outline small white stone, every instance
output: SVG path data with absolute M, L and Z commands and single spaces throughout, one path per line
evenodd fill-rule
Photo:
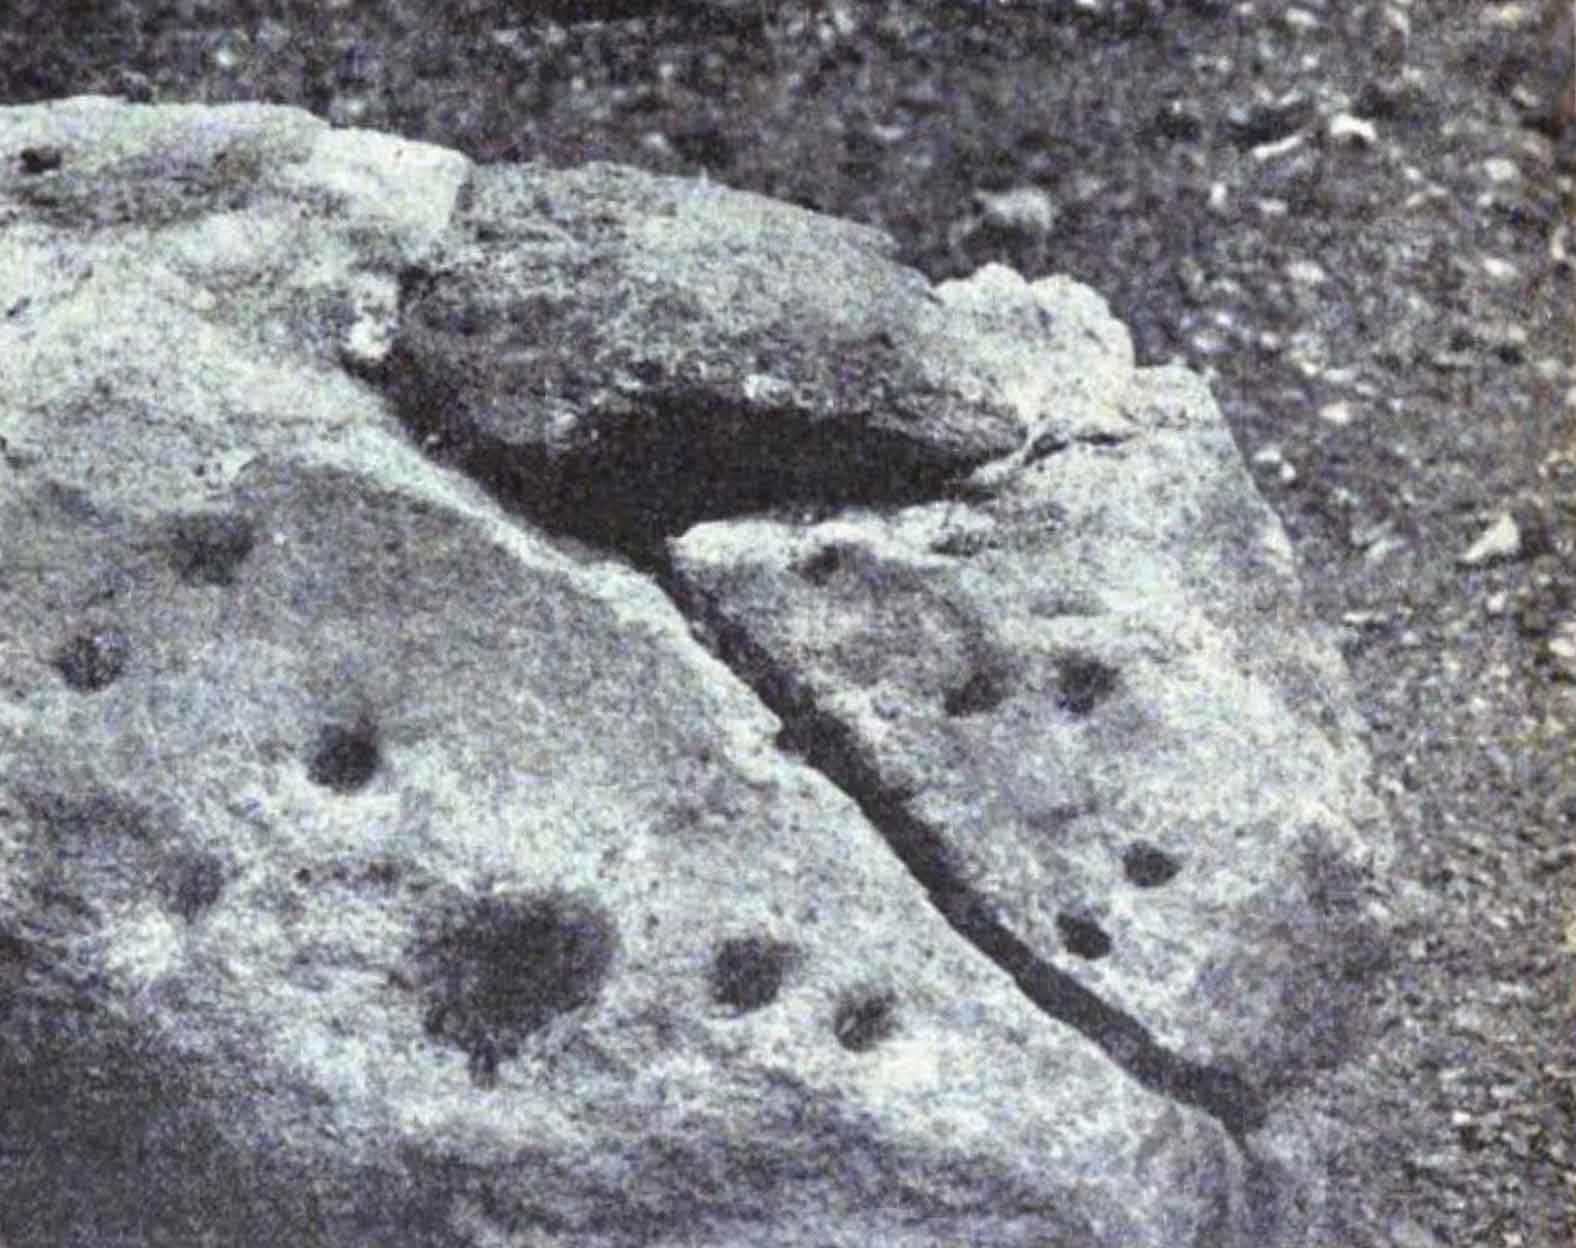
M 1386 4 L 1378 13 L 1377 20 L 1372 22 L 1369 35 L 1375 56 L 1380 64 L 1393 69 L 1404 62 L 1410 40 L 1411 28 L 1409 17 L 1403 10 L 1394 5 Z
M 346 362 L 365 367 L 375 367 L 388 357 L 397 331 L 398 287 L 393 277 L 361 272 L 350 281 L 346 294 L 347 302 L 354 313 L 354 318 L 341 344 L 341 353 Z
M 1521 537 L 1519 529 L 1513 516 L 1507 512 L 1490 525 L 1465 553 L 1457 561 L 1464 566 L 1480 566 L 1516 557 L 1521 551 Z
M 1355 148 L 1363 148 L 1372 147 L 1377 141 L 1377 131 L 1373 123 L 1348 113 L 1340 113 L 1331 118 L 1327 131 L 1329 139 L 1337 145 Z
M 1482 268 L 1486 275 L 1495 282 L 1504 283 L 1514 280 L 1517 276 L 1517 270 L 1515 265 L 1505 260 L 1494 257 L 1484 257 L 1481 262 Z
M 1327 279 L 1326 273 L 1316 262 L 1299 260 L 1290 263 L 1284 268 L 1288 279 L 1300 285 L 1315 286 L 1323 284 Z
M 1304 144 L 1304 136 L 1299 133 L 1278 141 L 1262 144 L 1252 149 L 1251 155 L 1253 159 L 1262 163 L 1292 153 Z
M 1047 193 L 1037 187 L 1020 187 L 1000 193 L 976 193 L 975 200 L 982 223 L 989 228 L 1011 232 L 1031 241 L 1042 241 L 1050 234 L 1057 216 L 1055 204 Z
M 1549 655 L 1566 666 L 1576 664 L 1576 621 L 1565 621 L 1546 644 Z
M 1519 181 L 1521 176 L 1520 169 L 1514 161 L 1501 157 L 1489 158 L 1484 163 L 1484 170 L 1490 182 L 1501 185 Z
M 1478 13 L 1478 19 L 1481 25 L 1488 29 L 1507 30 L 1522 30 L 1531 24 L 1536 19 L 1531 5 L 1524 3 L 1483 4 Z
M 788 401 L 791 397 L 793 385 L 785 380 L 768 374 L 753 373 L 746 376 L 743 383 L 744 396 L 751 402 Z
M 1327 404 L 1320 409 L 1318 415 L 1323 422 L 1338 427 L 1345 427 L 1350 425 L 1354 418 L 1352 408 L 1349 402 L 1342 400 Z
M 1373 542 L 1364 552 L 1364 562 L 1371 565 L 1376 565 L 1395 553 L 1405 548 L 1406 544 L 1403 539 L 1393 536 L 1385 536 Z
M 1205 328 L 1200 330 L 1191 337 L 1190 344 L 1194 351 L 1198 355 L 1207 357 L 1217 355 L 1226 349 L 1228 344 L 1224 336 L 1214 330 Z

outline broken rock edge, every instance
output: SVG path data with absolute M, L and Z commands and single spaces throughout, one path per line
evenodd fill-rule
M 674 576 L 667 544 L 697 523 L 771 512 L 819 518 L 850 506 L 885 508 L 980 496 L 981 481 L 1008 463 L 1060 450 L 1030 442 L 1012 456 L 983 462 L 967 472 L 925 464 L 918 447 L 902 448 L 912 472 L 886 470 L 861 480 L 857 472 L 840 472 L 829 485 L 803 469 L 765 475 L 724 450 L 727 439 L 710 438 L 698 462 L 724 475 L 736 462 L 754 478 L 746 487 L 713 493 L 704 504 L 658 489 L 661 461 L 649 458 L 650 440 L 610 468 L 583 471 L 574 463 L 459 428 L 443 416 L 451 396 L 429 392 L 397 352 L 380 378 L 401 421 L 425 454 L 482 484 L 512 515 L 555 536 L 569 537 L 623 558 L 654 579 L 699 636 L 784 724 L 779 743 L 846 793 L 870 821 L 952 929 L 1008 974 L 1041 1013 L 1078 1031 L 1145 1088 L 1216 1118 L 1239 1146 L 1268 1120 L 1267 1096 L 1236 1072 L 1186 1060 L 1157 1042 L 1139 1019 L 1109 1003 L 1036 953 L 1004 925 L 950 863 L 938 832 L 911 814 L 842 742 L 843 727 L 820 713 L 771 661 Z M 853 458 L 868 465 L 880 460 L 878 447 L 864 445 Z M 758 416 L 750 423 L 755 430 L 771 428 L 771 418 Z M 1094 433 L 1073 440 L 1103 444 L 1109 439 Z M 659 409 L 656 423 L 671 430 L 674 424 Z M 812 439 L 828 430 L 800 429 L 800 435 Z M 758 443 L 749 459 L 760 463 Z

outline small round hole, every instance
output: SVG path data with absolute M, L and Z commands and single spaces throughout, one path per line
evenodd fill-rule
M 370 721 L 362 719 L 351 725 L 329 725 L 321 731 L 318 744 L 309 765 L 309 775 L 314 782 L 340 793 L 350 793 L 366 787 L 380 765 L 380 752 L 376 728 Z
M 1128 881 L 1139 888 L 1154 888 L 1166 884 L 1178 874 L 1181 868 L 1177 860 L 1165 852 L 1147 843 L 1139 842 L 1129 846 L 1123 853 L 1123 870 Z
M 518 1058 L 523 1041 L 564 1013 L 594 1004 L 608 979 L 619 939 L 612 917 L 600 904 L 581 896 L 549 891 L 525 895 L 485 896 L 461 916 L 454 916 L 419 955 L 428 968 L 424 978 L 430 999 L 422 1021 L 427 1034 L 469 1054 L 472 1078 L 483 1084 L 495 1078 L 498 1061 Z
M 839 1008 L 834 1019 L 833 1031 L 842 1047 L 851 1052 L 866 1052 L 890 1036 L 895 1030 L 895 996 L 890 993 L 871 993 L 858 996 L 845 1001 Z
M 1112 945 L 1111 939 L 1099 925 L 1088 919 L 1067 915 L 1057 915 L 1056 925 L 1064 946 L 1068 951 L 1076 956 L 1090 960 L 1102 959 L 1110 953 Z
M 1116 670 L 1098 659 L 1074 656 L 1059 663 L 1057 705 L 1064 710 L 1077 715 L 1088 714 L 1114 691 L 1117 680 Z
M 990 666 L 985 666 L 973 672 L 964 685 L 946 692 L 943 705 L 945 713 L 950 717 L 957 718 L 980 714 L 993 710 L 1006 700 L 1009 690 L 1004 673 Z
M 780 990 L 788 958 L 788 947 L 767 939 L 753 937 L 725 941 L 719 948 L 712 967 L 711 983 L 713 1000 L 743 1012 L 759 1009 L 774 1001 Z
M 219 513 L 200 513 L 183 517 L 176 523 L 173 538 L 177 575 L 184 584 L 226 586 L 233 584 L 238 570 L 255 546 L 255 530 L 250 520 L 242 516 Z
M 800 577 L 814 585 L 823 586 L 845 567 L 846 551 L 842 546 L 835 544 L 828 544 L 807 558 L 796 564 L 794 569 Z
M 80 692 L 95 692 L 104 689 L 123 673 L 129 652 L 129 645 L 124 635 L 112 630 L 80 634 L 69 641 L 56 655 L 54 665 L 68 686 Z
M 207 855 L 202 855 L 185 862 L 177 868 L 171 900 L 174 910 L 189 923 L 195 922 L 198 917 L 217 903 L 225 888 L 225 874 L 223 866 L 217 859 Z

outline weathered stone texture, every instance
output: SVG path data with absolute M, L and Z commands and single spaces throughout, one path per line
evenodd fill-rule
M 767 199 L 685 179 L 652 177 L 614 166 L 592 165 L 565 172 L 527 165 L 480 168 L 464 189 L 449 248 L 414 279 L 391 377 L 403 411 L 434 449 L 456 457 L 532 505 L 539 518 L 626 545 L 652 541 L 706 516 L 736 514 L 785 498 L 919 497 L 946 478 L 1014 451 L 1025 432 L 1019 409 L 979 364 L 972 335 L 950 316 L 920 275 L 894 264 L 885 235 Z M 587 495 L 600 499 L 599 515 L 588 516 Z
M 15 1248 L 280 1243 L 388 1248 L 1063 1245 L 1225 1248 L 1327 1242 L 1340 1217 L 1321 1165 L 1337 1129 L 1308 1109 L 1319 1073 L 1361 1050 L 1361 982 L 1383 951 L 1385 837 L 1365 797 L 1361 735 L 1341 665 L 1301 611 L 1286 540 L 1245 474 L 1206 389 L 1181 369 L 1136 369 L 1126 334 L 1093 293 L 1062 278 L 1029 286 L 1003 268 L 935 288 L 892 263 L 881 235 L 749 196 L 607 168 L 475 170 L 459 155 L 270 108 L 150 108 L 85 98 L 0 115 L 0 1237 Z

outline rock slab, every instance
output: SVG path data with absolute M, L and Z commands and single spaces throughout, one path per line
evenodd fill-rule
M 919 274 L 893 263 L 891 241 L 877 231 L 710 184 L 596 164 L 565 172 L 528 165 L 478 169 L 464 188 L 445 248 L 412 283 L 389 381 L 411 426 L 424 431 L 427 449 L 449 456 L 509 496 L 528 496 L 537 519 L 622 548 L 650 544 L 703 518 L 755 510 L 787 498 L 921 498 L 950 477 L 1017 450 L 1025 431 L 1019 410 L 979 371 L 971 343 Z M 515 475 L 497 479 L 501 459 Z
M 1295 1245 L 1340 1228 L 1319 1168 L 1335 1129 L 1311 1108 L 1318 1078 L 1361 1050 L 1361 983 L 1384 953 L 1386 839 L 1363 788 L 1364 750 L 1341 667 L 1301 611 L 1285 538 L 1244 474 L 1208 392 L 1184 371 L 1136 369 L 1125 333 L 1086 288 L 992 269 L 937 289 L 892 263 L 881 235 L 737 193 L 612 169 L 475 168 L 458 154 L 266 107 L 150 107 L 89 97 L 0 112 L 0 1087 L 0 1237 L 15 1246 L 306 1245 L 471 1248 L 789 1245 Z

